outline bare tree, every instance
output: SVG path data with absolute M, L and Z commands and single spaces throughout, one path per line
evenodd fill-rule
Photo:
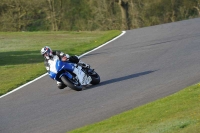
M 198 3 L 194 6 L 192 7 L 195 8 L 197 10 L 198 14 L 199 17 L 200 15 L 200 1 L 199 0 L 195 1 Z
M 48 17 L 47 17 L 50 21 L 52 26 L 52 30 L 55 31 L 59 30 L 58 29 L 56 17 L 55 5 L 55 1 L 53 0 L 47 0 L 49 6 Z
M 128 7 L 129 9 L 129 4 L 128 0 L 115 0 L 115 2 L 117 2 L 120 8 L 121 12 L 121 17 L 122 25 L 122 29 L 130 29 L 129 15 L 128 10 L 129 10 Z

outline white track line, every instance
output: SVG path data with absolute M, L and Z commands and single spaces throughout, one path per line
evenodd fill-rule
M 20 89 L 38 80 L 47 75 L 47 73 L 44 74 L 37 78 L 31 81 L 30 81 L 27 83 L 9 92 L 1 96 L 0 97 L 1 98 L 2 98 Z M 126 31 L 122 31 L 122 33 L 118 36 L 109 41 L 98 47 L 94 49 L 79 56 L 80 58 L 98 49 L 102 47 L 115 40 L 122 36 L 126 33 Z
M 79 56 L 80 58 L 98 49 L 102 47 L 115 40 L 122 36 L 126 33 L 126 31 L 122 31 L 122 33 L 118 36 L 109 41 L 94 49 Z

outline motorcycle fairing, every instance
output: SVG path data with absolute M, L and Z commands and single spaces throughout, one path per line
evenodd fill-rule
M 49 75 L 52 79 L 57 80 L 59 81 L 61 76 L 65 75 L 70 78 L 72 78 L 72 75 L 68 72 L 67 71 L 70 71 L 71 73 L 74 69 L 74 65 L 73 63 L 60 61 L 59 58 L 56 57 L 54 58 L 53 59 L 48 61 L 49 67 Z M 68 70 L 66 71 L 62 71 L 64 70 Z

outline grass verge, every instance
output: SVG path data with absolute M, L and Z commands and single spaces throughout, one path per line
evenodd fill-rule
M 183 90 L 179 92 L 162 99 L 153 102 L 134 109 L 112 117 L 108 119 L 101 122 L 86 126 L 82 128 L 77 129 L 68 133 L 200 133 L 200 105 L 199 107 L 200 100 L 200 84 L 196 84 Z
M 6 93 L 27 82 L 32 80 L 41 75 L 45 73 L 46 71 L 43 64 L 43 59 L 40 53 L 41 48 L 45 46 L 50 46 L 54 50 L 60 50 L 71 55 L 80 55 L 110 40 L 115 37 L 121 33 L 121 31 L 94 31 L 90 32 L 86 31 L 78 32 L 72 32 L 62 31 L 60 32 L 0 32 L 0 91 L 0 96 Z

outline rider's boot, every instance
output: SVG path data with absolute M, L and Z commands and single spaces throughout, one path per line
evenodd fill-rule
M 80 60 L 78 64 L 80 65 L 84 68 L 90 68 L 90 65 L 85 63 L 84 62 Z
M 59 89 L 63 89 L 68 86 L 66 86 L 66 85 L 61 82 L 57 81 L 57 86 Z
M 90 65 L 86 64 L 87 63 L 82 63 L 82 67 L 85 68 L 90 68 Z

